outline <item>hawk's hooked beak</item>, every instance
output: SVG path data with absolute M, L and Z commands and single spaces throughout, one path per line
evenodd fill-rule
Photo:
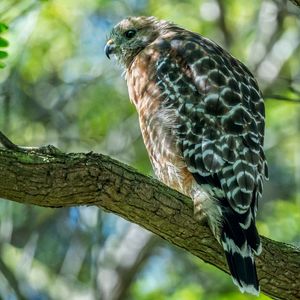
M 108 58 L 109 59 L 110 59 L 110 55 L 113 54 L 113 53 L 115 49 L 115 45 L 112 39 L 108 40 L 105 46 L 104 51 L 105 53 Z

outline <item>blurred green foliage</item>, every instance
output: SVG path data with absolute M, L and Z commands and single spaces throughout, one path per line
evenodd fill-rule
M 8 26 L 5 24 L 0 22 L 0 49 L 8 47 L 8 41 L 2 37 L 1 36 L 2 33 L 8 30 Z M 0 50 L 0 68 L 4 68 L 4 66 L 5 66 L 3 62 L 1 62 L 2 59 L 7 57 L 8 55 L 8 53 L 6 51 L 2 50 Z
M 266 98 L 266 140 L 265 147 L 270 169 L 270 180 L 265 183 L 264 196 L 259 205 L 258 226 L 260 232 L 270 238 L 300 246 L 300 159 L 299 155 L 300 123 L 300 11 L 285 0 L 224 1 L 220 0 L 168 0 L 164 1 L 144 0 L 80 0 L 74 1 L 0 0 L 0 34 L 7 28 L 1 22 L 10 25 L 0 43 L 0 59 L 5 58 L 6 66 L 0 73 L 0 128 L 17 144 L 35 146 L 52 144 L 64 151 L 94 151 L 108 154 L 137 168 L 145 174 L 153 174 L 140 134 L 137 115 L 128 98 L 127 90 L 121 70 L 115 63 L 107 60 L 103 52 L 107 35 L 114 24 L 128 15 L 152 15 L 172 21 L 215 40 L 247 65 L 256 76 Z M 182 300 L 219 299 L 244 300 L 257 298 L 240 294 L 233 285 L 229 276 L 119 218 L 93 207 L 65 209 L 48 209 L 21 205 L 2 200 L 0 206 L 0 299 L 89 299 L 120 300 L 127 299 L 140 300 L 161 299 Z M 269 299 L 262 294 L 258 299 Z

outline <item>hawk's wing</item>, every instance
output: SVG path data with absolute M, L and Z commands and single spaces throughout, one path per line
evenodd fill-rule
M 176 37 L 158 42 L 164 51 L 168 47 L 168 55 L 161 55 L 156 66 L 159 83 L 166 97 L 164 103 L 165 107 L 176 108 L 178 119 L 175 131 L 178 138 L 178 143 L 189 170 L 199 182 L 211 184 L 223 190 L 225 196 L 234 210 L 239 213 L 245 213 L 252 203 L 254 205 L 262 191 L 262 179 L 267 176 L 267 167 L 263 150 L 264 130 L 264 103 L 257 84 L 252 75 L 243 64 L 231 56 L 216 44 L 195 34 L 184 31 L 185 36 Z
M 200 185 L 211 195 L 213 204 L 221 217 L 221 224 L 215 220 L 213 216 L 208 215 L 209 222 L 217 238 L 222 244 L 233 280 L 242 291 L 258 294 L 259 287 L 253 253 L 259 254 L 261 250 L 261 245 L 255 224 L 257 201 L 262 192 L 262 181 L 267 175 L 267 167 L 262 147 L 264 136 L 264 103 L 256 81 L 245 66 L 214 43 L 190 32 L 176 28 L 173 37 L 168 37 L 157 42 L 157 46 L 161 54 L 156 63 L 156 76 L 163 96 L 162 109 L 175 108 L 177 119 L 173 129 L 179 148 L 189 170 Z

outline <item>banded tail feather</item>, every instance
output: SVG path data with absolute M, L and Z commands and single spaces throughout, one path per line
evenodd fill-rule
M 260 238 L 255 225 L 255 219 L 257 207 L 256 190 L 253 191 L 253 198 L 249 209 L 243 213 L 239 213 L 233 209 L 227 198 L 217 197 L 216 190 L 221 190 L 222 185 L 217 176 L 201 176 L 195 172 L 193 175 L 198 184 L 204 188 L 215 187 L 213 191 L 214 194 L 215 204 L 218 208 L 219 218 L 217 221 L 212 218 L 213 214 L 208 214 L 208 220 L 213 233 L 224 249 L 226 259 L 233 281 L 243 293 L 246 292 L 255 295 L 259 295 L 259 285 L 254 258 L 254 255 L 259 255 L 262 250 Z
M 220 242 L 224 250 L 226 259 L 234 284 L 236 284 L 242 293 L 246 292 L 258 296 L 260 291 L 256 268 L 254 257 L 255 254 L 259 255 L 261 251 L 261 243 L 255 224 L 255 218 L 251 207 L 245 214 L 238 214 L 231 209 L 230 207 L 222 205 L 222 215 L 223 219 Z

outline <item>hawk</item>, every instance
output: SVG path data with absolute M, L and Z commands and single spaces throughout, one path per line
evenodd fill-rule
M 264 102 L 256 80 L 246 66 L 236 59 L 214 42 L 196 33 L 189 31 L 170 22 L 151 17 L 130 17 L 123 20 L 113 28 L 105 48 L 106 56 L 114 54 L 124 68 L 130 98 L 137 110 L 143 139 L 156 175 L 165 184 L 185 194 L 193 199 L 196 218 L 206 219 L 216 239 L 223 247 L 227 261 L 234 282 L 241 291 L 259 295 L 259 286 L 254 258 L 261 253 L 261 243 L 255 224 L 258 199 L 262 196 L 263 180 L 267 178 L 267 165 L 263 149 L 264 135 Z

